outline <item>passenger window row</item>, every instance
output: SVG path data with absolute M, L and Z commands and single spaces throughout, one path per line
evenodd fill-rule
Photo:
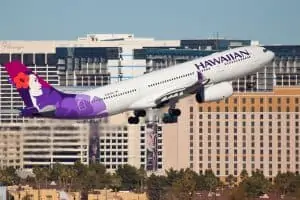
M 135 89 L 134 89 L 120 93 L 108 96 L 107 96 L 102 99 L 108 99 L 116 97 L 121 96 L 132 93 L 138 91 Z
M 164 83 L 168 83 L 168 82 L 180 79 L 186 77 L 193 75 L 194 75 L 195 72 L 190 72 L 192 73 L 189 73 L 179 76 L 169 79 L 165 80 L 155 83 L 148 85 L 148 87 L 151 87 L 159 85 Z

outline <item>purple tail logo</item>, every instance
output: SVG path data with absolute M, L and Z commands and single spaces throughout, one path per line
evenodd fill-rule
M 26 106 L 22 111 L 21 115 L 26 117 L 30 117 L 37 116 L 58 118 L 75 119 L 81 119 L 107 116 L 106 106 L 103 100 L 97 97 L 93 97 L 83 94 L 67 94 L 57 90 L 46 82 L 44 80 L 34 73 L 19 61 L 12 61 L 14 62 L 6 63 L 5 67 L 10 77 L 10 81 L 16 88 L 23 100 Z

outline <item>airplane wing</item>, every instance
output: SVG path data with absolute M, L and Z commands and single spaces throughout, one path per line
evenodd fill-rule
M 154 107 L 158 108 L 163 106 L 170 101 L 174 100 L 177 101 L 177 99 L 181 96 L 187 96 L 191 94 L 193 94 L 202 86 L 206 86 L 209 82 L 209 80 L 206 80 L 201 83 L 197 82 L 191 86 L 189 84 L 180 88 L 177 88 L 173 90 L 166 89 L 144 97 L 145 98 L 140 99 L 130 106 L 130 109 L 143 109 L 149 107 L 155 108 Z
M 187 96 L 196 93 L 197 91 L 201 86 L 204 87 L 208 86 L 208 84 L 210 80 L 206 80 L 201 83 L 197 81 L 196 83 L 191 86 L 190 85 L 186 87 L 179 88 L 175 90 L 165 93 L 161 96 L 156 99 L 155 101 L 156 105 L 161 105 L 165 104 L 165 103 L 174 99 L 176 100 L 178 97 L 183 96 Z M 161 106 L 157 106 L 159 107 Z

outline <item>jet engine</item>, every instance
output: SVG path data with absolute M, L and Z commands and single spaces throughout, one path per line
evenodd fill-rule
M 233 93 L 233 88 L 231 83 L 227 82 L 222 82 L 217 84 L 216 84 L 206 88 L 203 87 L 198 90 L 196 94 L 196 99 L 198 103 L 202 103 L 206 102 L 223 100 L 224 99 L 230 97 Z

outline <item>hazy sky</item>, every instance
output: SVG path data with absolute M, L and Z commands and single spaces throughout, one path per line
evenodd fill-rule
M 56 40 L 63 39 L 72 40 L 89 33 L 132 33 L 137 37 L 153 37 L 157 39 L 178 39 L 207 38 L 215 36 L 219 33 L 219 36 L 234 39 L 249 39 L 258 40 L 264 44 L 300 44 L 300 0 L 146 0 L 35 0 L 0 0 L 0 40 Z

